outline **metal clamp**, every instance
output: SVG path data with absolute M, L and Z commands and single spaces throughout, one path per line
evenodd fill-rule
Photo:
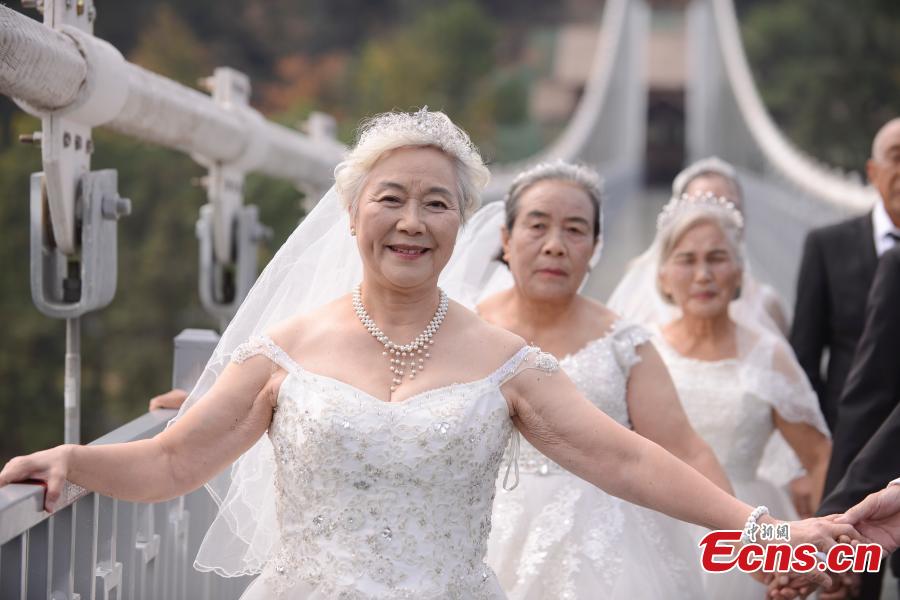
M 76 254 L 67 254 L 58 246 L 55 231 L 49 227 L 47 221 L 49 206 L 47 180 L 42 172 L 33 174 L 31 181 L 31 288 L 33 300 L 39 311 L 50 317 L 72 319 L 108 305 L 114 297 L 117 283 L 117 220 L 131 211 L 130 200 L 118 197 L 116 170 L 104 170 L 84 174 L 81 179 L 77 199 L 76 222 L 80 233 L 75 240 Z
M 95 574 L 98 589 L 103 591 L 104 598 L 108 598 L 110 592 L 117 589 L 121 589 L 123 574 L 123 563 L 118 562 L 111 563 L 103 563 L 98 565 L 95 570 Z
M 232 317 L 252 286 L 257 276 L 257 254 L 260 243 L 272 237 L 271 229 L 259 223 L 257 206 L 242 206 L 237 212 L 232 227 L 234 231 L 233 244 L 228 251 L 229 261 L 220 261 L 215 249 L 216 214 L 214 205 L 208 204 L 201 207 L 200 217 L 196 225 L 196 233 L 199 243 L 199 291 L 201 302 L 208 313 L 218 319 L 223 328 Z
M 153 534 L 149 540 L 140 540 L 135 543 L 136 550 L 140 552 L 143 564 L 148 564 L 158 556 L 160 548 L 161 539 L 159 534 Z

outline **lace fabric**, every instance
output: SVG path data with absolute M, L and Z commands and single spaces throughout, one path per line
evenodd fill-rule
M 620 600 L 655 597 L 691 600 L 703 597 L 701 580 L 693 565 L 695 558 L 692 540 L 680 523 L 663 515 L 627 503 L 609 495 L 562 469 L 524 440 L 520 442 L 521 483 L 514 491 L 504 491 L 505 482 L 499 482 L 493 512 L 493 526 L 488 546 L 488 561 L 511 598 L 533 600 L 548 598 L 573 599 L 598 597 Z M 626 395 L 630 369 L 641 360 L 637 350 L 652 337 L 647 329 L 619 319 L 606 334 L 560 360 L 560 366 L 590 401 L 620 423 L 630 428 Z
M 657 345 L 674 381 L 686 413 L 694 428 L 710 445 L 732 480 L 752 481 L 757 478 L 767 444 L 776 433 L 772 417 L 773 410 L 787 421 L 809 424 L 825 435 L 829 433 L 814 393 L 787 345 L 776 336 L 758 332 L 752 333 L 739 328 L 739 357 L 716 361 L 695 360 L 681 355 L 667 343 L 659 330 Z
M 606 335 L 591 341 L 578 351 L 562 358 L 558 363 L 580 391 L 596 406 L 623 426 L 632 428 L 626 400 L 627 379 L 631 368 L 641 360 L 636 349 L 651 338 L 651 333 L 643 327 L 618 319 Z M 562 473 L 566 471 L 523 439 L 520 446 L 518 463 L 521 472 L 542 475 L 553 473 Z
M 430 390 L 398 403 L 385 403 L 345 383 L 304 370 L 268 337 L 258 336 L 235 349 L 231 358 L 238 363 L 260 353 L 287 370 L 268 436 L 272 446 L 275 477 L 272 507 L 277 535 L 260 577 L 247 592 L 247 598 L 294 597 L 299 588 L 325 598 L 503 598 L 494 576 L 483 561 L 498 470 L 512 427 L 507 404 L 498 388 L 525 368 L 546 368 L 544 355 L 536 348 L 526 346 L 486 378 Z

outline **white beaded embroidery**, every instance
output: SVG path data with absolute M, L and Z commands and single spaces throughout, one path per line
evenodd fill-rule
M 294 589 L 313 586 L 320 597 L 392 599 L 397 598 L 498 599 L 499 588 L 492 572 L 483 563 L 498 468 L 512 427 L 506 402 L 499 390 L 500 383 L 538 350 L 526 346 L 487 378 L 421 393 L 402 403 L 386 403 L 337 380 L 305 371 L 292 361 L 279 393 L 279 407 L 268 430 L 276 461 L 275 490 L 280 539 L 257 584 L 277 597 L 291 597 Z M 272 341 L 262 337 L 231 355 L 242 360 L 259 353 L 290 361 Z

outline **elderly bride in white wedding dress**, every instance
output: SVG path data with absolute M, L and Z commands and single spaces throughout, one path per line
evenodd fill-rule
M 442 113 L 423 111 L 380 115 L 364 125 L 358 143 L 336 170 L 336 185 L 289 238 L 260 277 L 228 329 L 178 419 L 153 439 L 123 444 L 86 446 L 66 445 L 11 460 L 0 473 L 0 485 L 31 478 L 47 481 L 46 508 L 58 500 L 66 481 L 116 498 L 149 502 L 175 497 L 206 483 L 221 507 L 196 560 L 196 567 L 228 575 L 261 573 L 245 593 L 245 598 L 504 598 L 495 576 L 483 562 L 496 479 L 503 452 L 514 428 L 555 462 L 616 496 L 709 528 L 741 530 L 754 508 L 725 493 L 683 462 L 604 415 L 580 394 L 552 357 L 449 300 L 437 284 L 463 222 L 476 210 L 488 173 L 470 139 Z M 840 534 L 859 537 L 851 527 L 817 519 L 793 523 L 792 540 L 829 548 Z

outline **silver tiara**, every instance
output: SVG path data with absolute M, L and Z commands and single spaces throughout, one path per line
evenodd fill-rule
M 657 231 L 661 231 L 672 223 L 678 215 L 688 210 L 709 209 L 722 213 L 739 229 L 743 229 L 744 223 L 743 216 L 732 201 L 707 191 L 690 195 L 684 194 L 677 197 L 672 197 L 668 203 L 664 206 L 657 218 Z
M 434 145 L 465 162 L 474 161 L 480 164 L 483 162 L 479 151 L 464 131 L 453 123 L 447 115 L 439 111 L 429 111 L 427 105 L 413 113 L 401 112 L 391 112 L 379 114 L 363 123 L 360 130 L 357 147 L 362 147 L 374 139 L 380 139 L 386 131 L 393 135 L 404 134 L 424 144 Z

